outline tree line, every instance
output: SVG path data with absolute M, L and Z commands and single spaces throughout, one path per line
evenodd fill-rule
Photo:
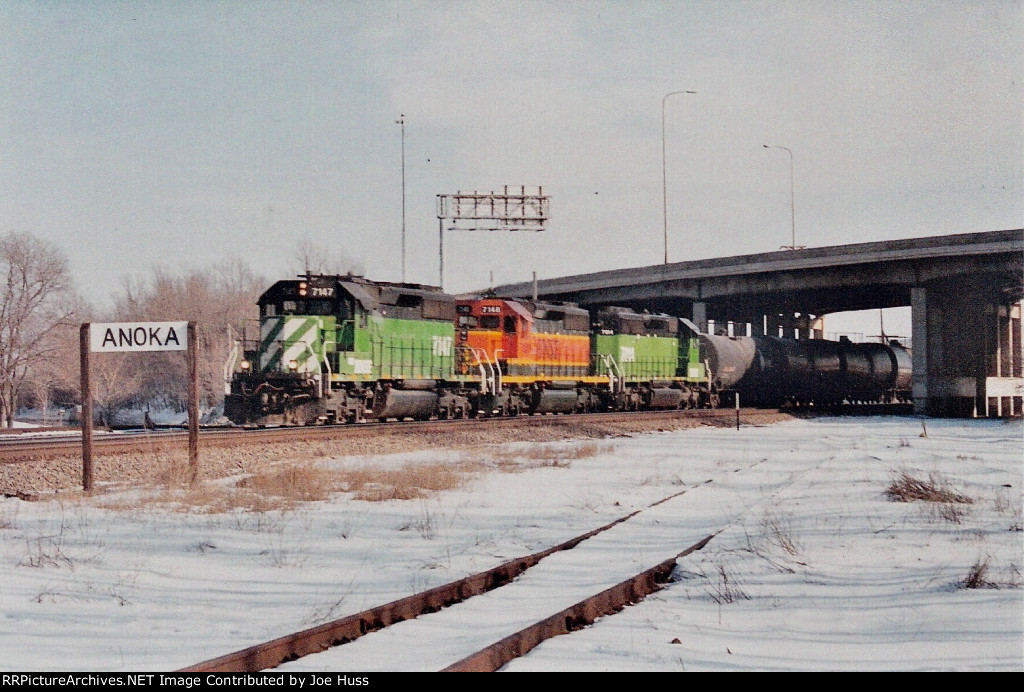
M 73 409 L 80 403 L 79 328 L 83 322 L 149 322 L 190 320 L 196 321 L 201 408 L 215 408 L 223 401 L 225 364 L 244 321 L 258 319 L 255 302 L 268 283 L 241 260 L 227 260 L 208 267 L 176 273 L 159 267 L 144 278 L 125 279 L 110 308 L 96 308 L 83 299 L 73 286 L 66 256 L 59 248 L 30 234 L 10 232 L 0 238 L 0 427 L 12 427 L 16 411 L 27 408 L 43 410 Z M 93 394 L 97 411 L 108 420 L 118 409 L 160 407 L 184 411 L 187 398 L 187 366 L 184 352 L 105 353 L 91 359 Z

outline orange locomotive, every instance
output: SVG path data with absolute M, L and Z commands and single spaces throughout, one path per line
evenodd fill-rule
M 534 412 L 565 412 L 596 409 L 600 404 L 596 396 L 589 397 L 577 391 L 579 384 L 589 382 L 604 382 L 607 378 L 591 376 L 590 316 L 587 311 L 574 306 L 489 298 L 457 300 L 456 344 L 459 354 L 457 368 L 460 375 L 479 375 L 484 383 L 480 396 L 488 398 L 479 403 L 482 410 L 495 410 L 506 415 L 517 415 L 522 409 Z

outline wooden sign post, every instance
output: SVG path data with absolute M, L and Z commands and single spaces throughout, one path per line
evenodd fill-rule
M 189 386 L 188 416 L 190 481 L 195 484 L 199 477 L 198 446 L 198 417 L 199 419 L 197 345 L 195 322 L 176 322 L 100 323 L 83 323 L 80 330 L 80 354 L 82 405 L 82 437 L 83 487 L 86 492 L 91 492 L 94 486 L 92 462 L 92 404 L 90 370 L 90 353 L 165 351 L 187 350 Z

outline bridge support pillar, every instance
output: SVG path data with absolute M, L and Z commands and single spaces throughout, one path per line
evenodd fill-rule
M 817 339 L 824 339 L 824 316 L 816 316 L 811 319 L 810 329 L 808 338 Z
M 755 325 L 755 335 L 780 336 L 787 339 L 824 339 L 824 318 L 804 313 L 774 313 L 764 316 L 765 327 L 763 332 L 759 331 L 760 325 Z
M 929 415 L 959 417 L 1020 415 L 1024 383 L 1021 365 L 1024 358 L 1020 340 L 1021 303 L 1006 304 L 1005 298 L 990 288 L 997 283 L 983 278 L 961 277 L 957 280 L 938 281 L 911 289 L 913 365 L 913 393 L 915 412 Z
M 707 332 L 708 325 L 706 303 L 704 302 L 694 302 L 692 305 L 692 314 L 691 321 L 703 332 Z
M 786 330 L 787 322 L 784 315 L 772 313 L 765 316 L 766 327 L 765 332 L 767 336 L 776 337 L 782 336 L 786 338 L 792 338 L 792 329 Z

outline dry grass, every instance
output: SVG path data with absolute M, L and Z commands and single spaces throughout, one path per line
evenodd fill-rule
M 798 555 L 803 548 L 794 536 L 792 516 L 781 511 L 766 511 L 762 522 L 762 531 L 767 540 L 776 545 L 789 555 L 794 556 Z
M 954 490 L 949 482 L 938 473 L 930 473 L 927 482 L 914 477 L 903 471 L 886 489 L 885 493 L 892 501 L 907 502 L 920 501 L 930 503 L 932 514 L 945 521 L 961 525 L 969 513 L 965 505 L 973 504 L 973 499 Z
M 717 564 L 714 576 L 707 576 L 710 591 L 709 595 L 718 605 L 733 603 L 740 600 L 750 600 L 750 596 L 734 576 L 730 576 L 724 564 Z
M 236 485 L 237 490 L 246 491 L 264 497 L 277 498 L 290 502 L 307 502 L 324 501 L 340 489 L 334 472 L 316 466 L 311 463 L 298 464 L 259 472 L 243 478 Z
M 598 455 L 610 452 L 614 449 L 614 445 L 588 442 L 569 447 L 545 445 L 516 450 L 504 449 L 492 451 L 489 456 L 492 465 L 502 472 L 513 473 L 539 468 L 569 468 L 574 460 L 594 457 Z
M 162 505 L 170 509 L 184 512 L 221 513 L 238 510 L 260 512 L 290 509 L 301 503 L 326 500 L 331 494 L 341 490 L 330 471 L 307 462 L 297 464 L 279 465 L 231 480 L 190 482 L 190 473 L 186 464 L 170 464 L 134 497 L 119 496 L 101 501 L 101 505 L 109 509 L 126 510 L 141 506 Z
M 422 499 L 433 493 L 456 489 L 462 486 L 470 476 L 484 470 L 483 464 L 461 461 L 451 463 L 439 463 L 410 465 L 397 469 L 379 469 L 375 468 L 345 469 L 335 471 L 335 479 L 343 490 L 352 494 L 354 499 L 373 502 L 391 500 L 403 500 Z
M 236 476 L 217 479 L 203 478 L 193 484 L 187 461 L 180 456 L 153 460 L 159 469 L 133 496 L 120 495 L 99 501 L 102 507 L 118 510 L 130 510 L 149 505 L 161 505 L 174 511 L 208 513 L 220 513 L 236 511 L 263 512 L 292 509 L 301 504 L 328 500 L 334 494 L 347 493 L 355 500 L 372 502 L 424 499 L 435 493 L 457 489 L 479 474 L 496 471 L 510 473 L 536 468 L 568 468 L 573 460 L 591 457 L 610 451 L 613 445 L 587 442 L 574 445 L 542 445 L 516 450 L 487 448 L 446 461 L 431 463 L 411 463 L 398 468 L 325 466 L 312 461 L 274 463 L 260 469 L 256 464 L 238 465 Z
M 997 584 L 988 579 L 990 560 L 986 557 L 975 562 L 964 579 L 958 584 L 959 588 L 966 589 L 995 588 L 999 588 Z
M 126 499 L 123 495 L 100 503 L 108 509 L 128 510 L 144 505 L 163 505 L 173 510 L 188 512 L 219 513 L 236 511 L 263 512 L 292 509 L 304 503 L 324 501 L 338 493 L 350 493 L 353 499 L 365 501 L 407 500 L 424 498 L 433 493 L 460 488 L 470 476 L 486 469 L 483 464 L 458 461 L 452 463 L 412 464 L 396 469 L 384 469 L 371 467 L 349 468 L 326 468 L 311 462 L 278 465 L 240 477 L 236 480 L 208 481 L 192 484 L 187 481 L 187 469 L 170 469 L 155 483 L 147 487 L 140 495 Z
M 1020 568 L 1014 563 L 993 565 L 993 558 L 990 554 L 983 557 L 979 557 L 970 568 L 964 578 L 954 584 L 954 588 L 959 589 L 1019 589 L 1022 585 L 1022 576 Z
M 892 501 L 907 502 L 920 501 L 942 503 L 970 504 L 974 501 L 969 497 L 955 492 L 949 483 L 939 474 L 931 472 L 927 481 L 920 480 L 903 471 L 886 489 L 885 493 Z

